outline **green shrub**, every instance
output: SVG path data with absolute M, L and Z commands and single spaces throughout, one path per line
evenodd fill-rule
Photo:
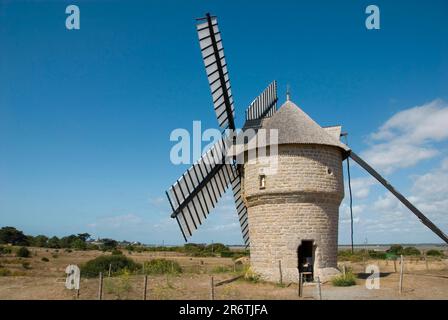
M 426 253 L 427 256 L 432 256 L 439 257 L 444 256 L 443 252 L 439 250 L 431 249 L 432 250 L 428 250 Z
M 408 256 L 417 256 L 421 254 L 421 253 L 417 248 L 413 247 L 407 247 L 404 249 L 403 250 L 402 254 Z
M 43 257 L 42 256 L 41 261 L 45 262 L 49 262 L 49 259 L 47 257 Z
M 0 246 L 0 255 L 6 254 L 10 254 L 12 252 L 11 248 L 2 246 Z
M 68 253 L 74 252 L 71 250 L 73 249 L 65 249 L 64 251 Z
M 221 253 L 220 251 L 220 256 L 223 257 L 225 257 L 230 258 L 235 256 L 236 252 L 228 251 L 222 251 Z
M 127 299 L 132 289 L 131 281 L 130 276 L 131 273 L 127 269 L 123 269 L 120 275 L 116 278 L 106 278 L 104 282 L 105 289 L 107 293 L 115 295 L 117 299 L 121 300 L 122 299 Z
M 397 244 L 393 244 L 387 251 L 387 253 L 390 253 L 398 256 L 403 254 L 403 247 L 401 245 Z
M 351 250 L 342 250 L 338 251 L 338 260 L 341 261 L 345 261 L 358 262 L 363 260 L 363 254 L 365 257 L 364 251 L 360 250 L 361 251 L 356 251 L 353 253 L 352 254 Z
M 133 260 L 122 255 L 104 255 L 88 261 L 83 265 L 81 267 L 81 272 L 82 276 L 90 277 L 94 277 L 98 276 L 100 272 L 107 273 L 110 265 L 112 274 L 116 274 L 121 272 L 125 269 L 132 272 L 142 267 L 137 263 L 133 261 Z
M 143 266 L 145 275 L 146 274 L 177 274 L 182 272 L 182 269 L 178 262 L 170 260 L 164 259 L 152 259 L 151 261 L 145 262 Z
M 111 252 L 112 255 L 122 255 L 123 254 L 122 251 L 121 251 L 117 249 L 113 249 Z
M 260 282 L 261 278 L 259 274 L 254 271 L 253 270 L 253 269 L 249 267 L 248 266 L 246 270 L 245 270 L 243 279 L 246 281 L 253 283 L 257 283 Z
M 356 279 L 355 275 L 351 272 L 346 272 L 346 275 L 342 274 L 333 278 L 332 281 L 332 283 L 334 286 L 343 287 L 356 285 Z
M 17 250 L 16 255 L 18 257 L 26 258 L 30 257 L 31 253 L 26 247 L 21 247 Z
M 52 254 L 52 256 L 55 260 L 56 259 L 59 257 L 58 254 Z
M 29 262 L 22 262 L 22 267 L 25 269 L 31 269 L 31 266 Z
M 373 259 L 378 259 L 383 260 L 387 259 L 387 253 L 382 251 L 378 251 L 370 250 L 368 252 L 369 257 Z
M 8 269 L 4 268 L 0 268 L 0 277 L 3 276 L 9 276 L 11 275 L 11 271 Z

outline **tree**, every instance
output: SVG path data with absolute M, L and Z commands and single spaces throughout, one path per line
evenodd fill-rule
M 100 240 L 103 242 L 101 249 L 104 251 L 111 250 L 115 249 L 118 245 L 118 242 L 112 239 L 106 239 L 108 238 Z
M 23 232 L 13 227 L 12 227 L 7 226 L 0 229 L 0 244 L 24 245 L 29 245 L 28 241 L 27 236 L 23 234 Z
M 80 233 L 79 235 L 78 233 L 78 238 L 82 240 L 84 242 L 85 242 L 90 239 L 91 235 L 88 233 Z
M 77 239 L 76 240 L 72 242 L 72 245 L 71 243 L 73 249 L 81 250 L 85 250 L 87 247 L 86 243 L 82 240 L 79 238 Z
M 412 255 L 417 256 L 421 254 L 421 253 L 417 248 L 413 247 L 406 247 L 403 251 L 403 255 L 411 256 Z
M 39 235 L 35 237 L 34 236 L 33 244 L 34 246 L 39 247 L 47 247 L 48 241 L 48 237 L 47 237 L 44 235 Z
M 54 236 L 48 240 L 48 247 L 51 248 L 60 248 L 60 241 L 58 237 Z

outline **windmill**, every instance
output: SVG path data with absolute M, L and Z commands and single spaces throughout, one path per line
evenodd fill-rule
M 228 161 L 225 153 L 229 145 L 235 144 L 235 134 L 226 134 L 194 163 L 166 192 L 172 210 L 171 217 L 176 220 L 186 242 L 211 213 L 228 188 L 232 188 L 235 205 L 244 243 L 251 248 L 251 266 L 266 279 L 276 281 L 278 277 L 278 260 L 283 263 L 283 280 L 297 281 L 297 270 L 319 275 L 324 278 L 337 272 L 337 243 L 339 206 L 344 194 L 342 168 L 342 161 L 350 157 L 383 185 L 419 218 L 421 222 L 448 243 L 448 237 L 376 171 L 346 145 L 340 142 L 341 126 L 322 128 L 290 100 L 288 89 L 287 101 L 277 110 L 277 85 L 274 80 L 246 109 L 246 118 L 243 131 L 267 129 L 279 131 L 279 173 L 267 177 L 259 165 L 251 163 L 237 163 L 235 159 Z M 235 110 L 221 36 L 216 17 L 208 14 L 203 18 L 198 19 L 197 30 L 199 41 L 219 128 L 226 132 L 235 132 Z

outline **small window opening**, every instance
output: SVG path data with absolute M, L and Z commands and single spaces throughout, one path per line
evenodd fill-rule
M 332 169 L 327 167 L 327 174 L 332 175 L 333 173 Z
M 259 185 L 260 189 L 265 189 L 266 185 L 266 176 L 264 175 L 260 175 L 259 178 Z

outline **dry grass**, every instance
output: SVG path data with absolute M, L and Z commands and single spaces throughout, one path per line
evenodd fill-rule
M 59 251 L 57 260 L 52 258 L 53 250 L 30 248 L 32 254 L 30 258 L 20 259 L 10 255 L 0 257 L 0 265 L 11 273 L 7 276 L 0 277 L 0 299 L 75 299 L 75 293 L 64 288 L 66 265 L 75 264 L 79 266 L 87 261 L 104 254 L 99 251 L 77 251 L 69 252 Z M 340 288 L 333 287 L 331 283 L 323 284 L 322 289 L 324 299 L 394 299 L 399 298 L 410 299 L 448 299 L 448 260 L 430 260 L 428 272 L 424 260 L 406 260 L 404 283 L 405 293 L 398 298 L 397 291 L 398 274 L 394 272 L 393 261 L 377 260 L 370 260 L 363 262 L 343 262 L 352 270 L 355 275 L 365 272 L 365 265 L 373 263 L 378 264 L 382 273 L 386 273 L 381 279 L 381 290 L 366 290 L 362 279 L 357 280 L 358 284 L 352 287 Z M 174 252 L 153 252 L 129 253 L 125 251 L 124 254 L 140 264 L 155 258 L 161 258 L 176 261 L 182 268 L 182 274 L 150 275 L 148 279 L 147 299 L 210 299 L 210 276 L 214 275 L 215 283 L 234 277 L 234 264 L 231 258 L 201 257 L 190 257 Z M 280 287 L 273 283 L 250 281 L 242 279 L 215 288 L 216 299 L 297 299 L 297 285 L 290 284 Z M 143 299 L 143 274 L 129 274 L 124 277 L 104 278 L 104 299 Z M 80 299 L 97 299 L 98 278 L 82 278 L 81 282 Z M 318 296 L 315 286 L 306 286 L 303 299 L 314 299 Z M 24 269 L 22 264 L 25 260 L 30 263 L 33 269 Z M 45 256 L 49 262 L 42 261 Z

